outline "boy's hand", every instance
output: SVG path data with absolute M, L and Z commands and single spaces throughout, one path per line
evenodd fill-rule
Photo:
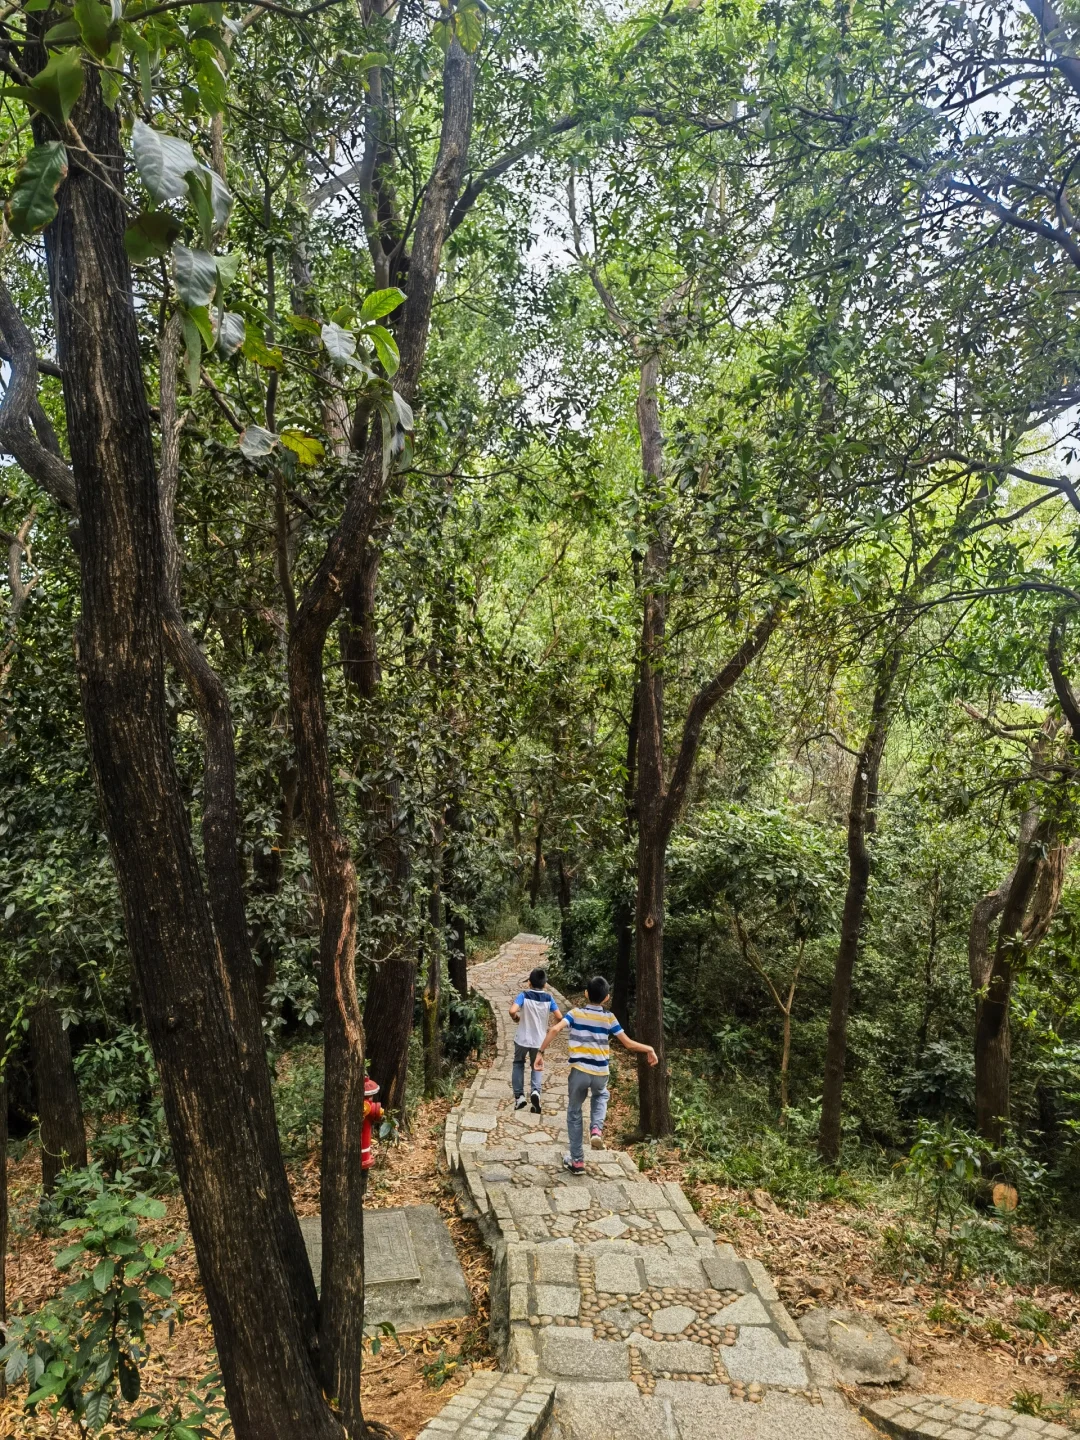
M 533 1062 L 532 1069 L 536 1071 L 542 1071 L 544 1068 L 544 1057 L 542 1052 L 538 1052 Z
M 655 1067 L 658 1063 L 658 1057 L 654 1048 L 650 1046 L 646 1050 L 646 1059 L 650 1067 Z

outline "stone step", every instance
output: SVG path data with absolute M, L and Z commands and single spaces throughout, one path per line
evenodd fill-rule
M 1037 1440 L 1068 1440 L 1071 1432 L 1064 1427 L 1038 1417 L 1022 1415 L 1006 1409 L 969 1400 L 957 1400 L 950 1397 L 905 1395 L 861 1404 L 861 1412 L 876 1427 L 899 1440 Z
M 552 1382 L 525 1375 L 494 1372 L 476 1373 L 420 1433 L 417 1440 L 535 1440 L 543 1433 L 552 1409 L 555 1387 Z

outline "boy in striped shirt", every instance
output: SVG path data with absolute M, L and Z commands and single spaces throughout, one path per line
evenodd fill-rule
M 628 1050 L 646 1054 L 649 1065 L 657 1065 L 658 1059 L 653 1047 L 629 1039 L 615 1015 L 603 1008 L 609 996 L 609 987 L 604 977 L 596 976 L 587 983 L 587 1005 L 570 1009 L 562 1020 L 548 1030 L 540 1047 L 538 1063 L 542 1065 L 542 1055 L 553 1036 L 563 1029 L 568 1029 L 568 1056 L 570 1067 L 568 1086 L 567 1126 L 571 1152 L 564 1158 L 564 1168 L 575 1174 L 585 1173 L 582 1108 L 586 1095 L 590 1100 L 590 1131 L 592 1149 L 602 1149 L 602 1130 L 609 1098 L 608 1086 L 610 1043 L 613 1036 Z

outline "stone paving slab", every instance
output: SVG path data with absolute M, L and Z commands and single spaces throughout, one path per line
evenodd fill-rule
M 505 1395 L 554 1396 L 546 1436 L 555 1440 L 869 1440 L 869 1428 L 834 1391 L 813 1383 L 801 1337 L 760 1263 L 742 1259 L 704 1224 L 677 1183 L 647 1179 L 623 1150 L 587 1150 L 584 1176 L 564 1172 L 567 1061 L 564 1035 L 548 1047 L 541 1115 L 513 1109 L 510 1075 L 514 1028 L 507 1007 L 533 967 L 544 963 L 548 945 L 535 937 L 517 936 L 492 960 L 470 969 L 470 982 L 492 1005 L 498 1039 L 496 1059 L 468 1087 L 447 1118 L 443 1139 L 447 1164 L 493 1252 L 490 1334 L 504 1367 Z M 422 1440 L 527 1440 L 535 1432 L 514 1436 L 487 1405 L 472 1404 L 468 1385 L 424 1431 Z
M 1068 1440 L 1072 1433 L 1064 1427 L 1036 1417 L 1020 1415 L 1010 1410 L 973 1401 L 939 1396 L 902 1395 L 864 1403 L 861 1407 L 863 1414 L 879 1429 L 902 1440 L 1038 1440 Z

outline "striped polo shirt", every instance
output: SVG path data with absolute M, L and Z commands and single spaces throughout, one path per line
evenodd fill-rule
M 592 1075 L 607 1076 L 609 1069 L 610 1038 L 621 1033 L 623 1028 L 613 1013 L 598 1005 L 575 1007 L 567 1011 L 568 1033 L 568 1056 L 570 1067 Z

